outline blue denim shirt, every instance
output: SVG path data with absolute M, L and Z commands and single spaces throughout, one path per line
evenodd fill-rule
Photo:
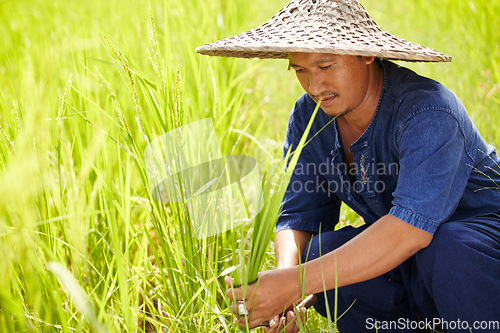
M 335 119 L 322 112 L 318 112 L 309 135 L 311 140 L 302 152 L 286 193 L 276 230 L 293 229 L 315 232 L 333 230 L 338 221 L 341 202 L 345 203 L 362 217 L 366 223 L 371 224 L 383 216 L 389 214 L 429 233 L 434 233 L 441 223 L 500 211 L 500 162 L 493 147 L 486 143 L 469 117 L 463 105 L 455 94 L 436 81 L 418 75 L 389 61 L 381 61 L 384 72 L 384 85 L 376 112 L 367 130 L 348 149 L 353 153 L 355 166 L 348 169 Z M 296 147 L 317 104 L 305 93 L 297 101 L 290 115 L 283 154 Z

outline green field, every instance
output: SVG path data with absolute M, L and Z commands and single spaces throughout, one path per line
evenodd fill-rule
M 196 46 L 245 31 L 264 22 L 288 2 L 284 0 L 218 0 L 84 1 L 0 0 L 0 291 L 0 332 L 231 332 L 236 329 L 225 294 L 224 275 L 249 255 L 253 224 L 199 240 L 195 235 L 186 206 L 178 203 L 163 204 L 152 198 L 143 152 L 150 141 L 176 127 L 208 117 L 212 118 L 223 155 L 238 154 L 255 157 L 265 181 L 274 183 L 289 112 L 301 90 L 292 72 L 287 71 L 287 61 L 212 58 L 194 53 Z M 378 24 L 395 35 L 438 50 L 453 57 L 452 63 L 400 63 L 444 83 L 459 96 L 487 141 L 500 148 L 500 2 L 483 0 L 401 1 L 364 0 L 363 4 Z M 333 328 L 311 312 L 305 331 L 326 333 Z M 274 268 L 272 240 L 265 252 L 264 269 Z M 355 222 L 356 215 L 346 209 L 343 222 Z M 274 192 L 267 186 L 265 196 Z

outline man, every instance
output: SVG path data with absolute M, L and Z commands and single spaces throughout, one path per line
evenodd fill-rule
M 275 243 L 278 269 L 261 273 L 257 283 L 248 286 L 244 303 L 250 315 L 239 317 L 240 325 L 254 327 L 269 320 L 268 332 L 297 332 L 304 316 L 303 310 L 297 308 L 301 295 L 317 294 L 315 309 L 324 316 L 343 315 L 337 322 L 340 332 L 411 332 L 417 329 L 442 329 L 452 332 L 499 331 L 494 321 L 500 321 L 500 162 L 493 148 L 483 140 L 456 96 L 440 84 L 396 65 L 388 60 L 449 61 L 443 54 L 397 38 L 380 29 L 356 0 L 292 0 L 286 7 L 261 27 L 239 35 L 198 48 L 198 52 L 211 55 L 289 59 L 289 63 L 306 93 L 296 103 L 290 117 L 284 150 L 295 149 L 318 103 L 322 111 L 315 118 L 309 135 L 312 139 L 302 152 L 289 185 L 277 227 Z M 347 227 L 335 230 L 342 201 L 364 218 L 365 225 L 358 228 Z M 242 301 L 242 288 L 228 289 L 228 296 L 238 302 Z M 491 326 L 477 325 L 489 321 Z

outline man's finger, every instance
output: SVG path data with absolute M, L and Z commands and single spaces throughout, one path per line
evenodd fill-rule
M 286 327 L 285 332 L 288 333 L 294 333 L 298 332 L 298 327 L 296 321 L 296 317 L 294 311 L 288 311 L 286 315 Z
M 261 327 L 261 323 L 264 321 L 260 319 L 259 320 L 253 319 L 250 313 L 250 316 L 239 316 L 238 322 L 239 320 L 240 327 L 245 328 L 252 328 Z M 283 332 L 284 326 L 285 328 L 286 318 L 284 317 L 280 317 L 274 327 L 265 326 L 268 330 L 264 332 L 273 333 Z
M 227 285 L 231 287 L 227 289 L 226 292 L 227 297 L 232 300 L 241 300 L 242 298 L 242 291 L 241 287 L 239 288 L 234 288 L 234 279 L 228 276 L 226 276 L 224 280 Z
M 237 312 L 236 305 L 234 302 L 231 306 L 231 310 L 233 314 L 237 316 Z
M 279 319 L 280 319 L 278 315 L 276 315 L 276 316 L 272 318 L 269 322 L 269 327 L 274 329 L 275 328 L 277 327 L 279 323 Z
M 286 322 L 286 318 L 285 317 L 281 317 L 277 316 L 276 317 L 272 319 L 276 319 L 275 323 L 274 321 L 274 326 L 273 326 L 269 329 L 268 333 L 274 333 L 283 332 Z
M 280 322 L 278 332 L 282 332 L 285 328 L 286 324 L 287 324 L 286 317 L 282 316 L 280 319 Z
M 233 287 L 234 281 L 234 279 L 229 276 L 226 276 L 224 279 L 225 282 L 228 286 Z
M 296 319 L 295 311 L 291 310 L 287 312 L 287 322 L 289 323 L 293 323 L 291 322 L 295 323 Z

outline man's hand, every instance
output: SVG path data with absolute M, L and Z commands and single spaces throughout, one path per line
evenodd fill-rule
M 299 271 L 299 266 L 289 268 L 266 271 L 259 273 L 258 281 L 246 287 L 245 299 L 243 301 L 243 287 L 236 288 L 229 288 L 226 295 L 235 302 L 232 306 L 232 312 L 237 315 L 240 326 L 245 327 L 253 328 L 272 318 L 271 321 L 278 315 L 284 313 L 285 310 L 291 309 L 294 302 L 300 298 L 301 293 Z M 248 316 L 238 316 L 236 302 L 242 301 L 248 312 Z M 233 279 L 226 277 L 225 282 L 231 287 L 233 286 Z
M 269 321 L 269 327 L 264 327 L 264 331 L 267 333 L 283 333 L 281 332 L 290 333 L 297 333 L 303 327 L 304 327 L 307 320 L 307 309 L 302 302 L 296 307 L 287 310 L 282 315 L 278 315 Z
M 246 297 L 244 301 L 242 297 L 243 287 L 227 289 L 227 296 L 235 302 L 232 306 L 232 311 L 237 317 L 241 327 L 245 327 L 252 328 L 260 326 L 264 326 L 265 332 L 274 333 L 280 332 L 293 333 L 299 332 L 300 328 L 304 326 L 307 319 L 307 309 L 317 302 L 317 297 L 314 295 L 310 295 L 303 300 L 295 297 L 295 301 L 287 301 L 287 299 L 291 299 L 296 292 L 300 295 L 300 284 L 295 287 L 292 277 L 296 274 L 293 270 L 298 270 L 298 266 L 287 270 L 283 269 L 261 272 L 257 282 L 246 287 Z M 240 306 L 244 306 L 248 312 L 248 316 L 243 316 L 239 314 L 236 304 L 243 302 Z M 233 279 L 227 276 L 224 281 L 231 287 L 233 284 Z
M 243 300 L 243 288 L 230 288 L 227 292 L 228 297 L 234 301 L 243 301 L 248 312 L 248 316 L 239 316 L 239 326 L 252 328 L 258 326 L 263 322 L 285 312 L 301 295 L 302 291 L 308 294 L 313 294 L 343 286 L 360 282 L 379 276 L 398 266 L 432 241 L 432 234 L 417 228 L 391 215 L 386 215 L 355 237 L 335 250 L 304 264 L 300 265 L 262 272 L 256 282 L 246 287 L 245 299 Z M 232 278 L 226 277 L 226 283 L 232 287 Z M 301 281 L 300 275 L 302 270 L 308 272 Z M 233 313 L 237 314 L 236 305 L 232 305 Z

